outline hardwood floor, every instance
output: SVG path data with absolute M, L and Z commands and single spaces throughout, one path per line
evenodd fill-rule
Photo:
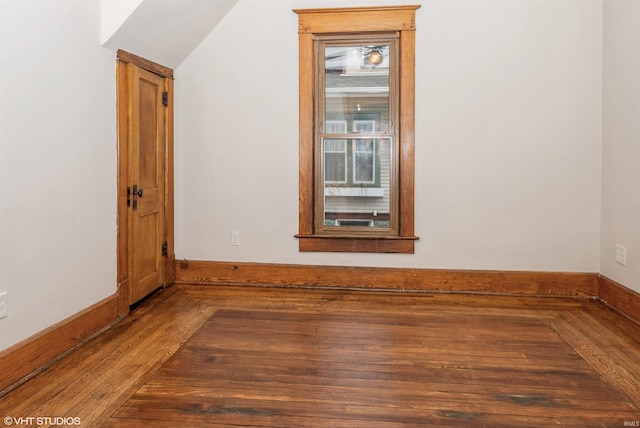
M 271 288 L 179 285 L 160 291 L 134 309 L 130 317 L 0 399 L 0 416 L 14 426 L 56 425 L 65 417 L 70 426 L 142 427 L 258 426 L 263 427 L 360 427 L 435 426 L 540 427 L 544 426 L 617 427 L 640 425 L 640 327 L 593 300 L 577 299 Z

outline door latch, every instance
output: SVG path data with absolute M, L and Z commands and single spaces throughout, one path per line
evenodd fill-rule
M 138 187 L 139 186 L 134 184 L 133 187 L 133 205 L 132 209 L 137 211 L 138 199 L 139 198 L 143 197 L 143 189 L 139 189 Z M 129 205 L 129 187 L 127 191 L 128 199 L 128 207 Z

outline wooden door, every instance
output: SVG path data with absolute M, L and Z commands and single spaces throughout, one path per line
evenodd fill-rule
M 163 285 L 173 283 L 175 279 L 173 238 L 173 70 L 124 51 L 119 50 L 117 60 L 118 174 L 118 229 L 117 238 L 119 314 L 124 317 L 129 311 L 129 306 Z
M 165 266 L 163 256 L 163 247 L 165 240 L 164 208 L 165 204 L 165 152 L 166 140 L 165 105 L 163 104 L 164 78 L 153 73 L 134 66 L 129 66 L 131 95 L 130 114 L 129 160 L 131 188 L 131 203 L 132 213 L 130 217 L 129 234 L 131 254 L 130 261 L 130 305 L 166 283 Z

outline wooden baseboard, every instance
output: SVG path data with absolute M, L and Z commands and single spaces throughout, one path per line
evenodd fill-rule
M 535 296 L 564 296 L 590 298 L 597 296 L 598 278 L 596 273 L 541 272 L 509 271 L 439 270 L 432 269 L 353 267 L 220 262 L 208 261 L 191 261 L 184 260 L 176 262 L 176 283 L 295 286 L 308 287 L 332 287 L 352 289 L 367 289 L 500 294 Z
M 640 294 L 613 280 L 601 274 L 598 277 L 598 297 L 601 301 L 617 310 L 640 325 Z
M 32 377 L 65 355 L 79 345 L 93 337 L 118 320 L 118 295 L 113 295 L 25 340 L 14 345 L 0 353 L 0 367 L 4 367 L 0 374 L 0 396 Z

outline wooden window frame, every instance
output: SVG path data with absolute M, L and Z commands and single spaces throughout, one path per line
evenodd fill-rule
M 299 230 L 297 235 L 300 252 L 337 252 L 414 253 L 414 245 L 417 238 L 414 233 L 414 198 L 415 144 L 414 137 L 415 115 L 415 12 L 421 5 L 343 8 L 311 9 L 293 9 L 298 16 L 299 55 Z M 399 77 L 398 86 L 398 117 L 397 130 L 398 158 L 397 189 L 398 231 L 392 235 L 361 233 L 328 235 L 317 233 L 314 225 L 316 173 L 315 134 L 316 114 L 315 110 L 316 74 L 316 63 L 315 40 L 317 36 L 344 35 L 349 37 L 378 32 L 398 32 Z

